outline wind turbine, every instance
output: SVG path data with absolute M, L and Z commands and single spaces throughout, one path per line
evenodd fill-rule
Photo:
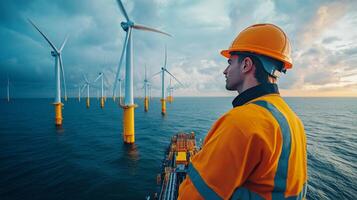
M 64 90 L 65 100 L 67 100 L 66 85 L 65 80 L 63 63 L 61 54 L 64 47 L 67 41 L 68 37 L 68 35 L 65 39 L 62 44 L 60 48 L 58 50 L 55 46 L 48 38 L 34 23 L 34 22 L 29 19 L 28 18 L 29 21 L 34 27 L 44 38 L 52 48 L 51 55 L 56 58 L 55 59 L 55 71 L 56 87 L 55 100 L 53 104 L 54 104 L 55 108 L 55 123 L 57 126 L 61 126 L 62 124 L 63 119 L 62 114 L 62 108 L 63 104 L 61 102 L 61 73 L 62 71 L 62 75 Z
M 123 104 L 122 103 L 122 82 L 121 84 L 122 80 L 122 79 L 119 78 L 118 80 L 119 88 L 119 105 Z
M 101 94 L 100 103 L 100 107 L 103 108 L 104 106 L 104 75 L 101 71 L 97 77 L 94 82 L 96 82 L 100 77 L 101 79 Z
M 103 97 L 105 103 L 106 101 L 106 92 L 105 87 L 103 91 Z M 100 93 L 101 93 L 101 92 L 100 91 Z
M 83 75 L 85 82 L 83 86 L 82 87 L 82 92 L 86 86 L 87 88 L 87 94 L 86 103 L 86 107 L 89 108 L 90 106 L 90 97 L 89 93 L 90 89 L 90 83 L 85 75 L 83 73 Z
M 167 50 L 165 45 L 165 58 L 164 65 L 159 72 L 153 75 L 154 76 L 161 74 L 162 82 L 162 93 L 161 98 L 160 100 L 162 105 L 162 109 L 161 111 L 162 115 L 165 115 L 166 113 L 166 106 L 165 89 L 165 73 L 167 73 L 172 77 L 180 84 L 182 85 L 182 83 L 172 74 L 168 71 L 166 67 L 167 63 Z
M 149 104 L 148 91 L 148 87 L 150 83 L 149 82 L 147 78 L 147 69 L 145 65 L 145 72 L 144 87 L 144 111 L 147 112 L 148 110 Z
M 148 86 L 148 89 L 149 101 L 151 101 L 152 97 L 151 91 L 152 87 L 150 83 Z
M 170 80 L 169 85 L 167 89 L 168 96 L 167 97 L 167 101 L 170 103 L 174 102 L 173 101 L 173 90 L 174 88 L 172 86 L 172 80 L 170 76 Z
M 174 87 L 170 86 L 172 87 L 169 87 L 170 99 L 170 103 L 172 103 L 174 98 L 173 99 Z
M 78 102 L 80 102 L 81 98 L 81 87 L 82 86 L 78 85 Z
M 7 87 L 7 102 L 10 102 L 10 88 L 9 90 L 10 84 L 9 78 L 8 76 Z
M 116 100 L 116 93 L 115 92 L 113 96 L 112 97 L 114 103 Z M 115 79 L 115 81 L 116 81 L 116 80 Z
M 121 22 L 122 29 L 126 32 L 126 36 L 123 44 L 123 48 L 120 59 L 117 71 L 115 80 L 119 79 L 120 70 L 123 58 L 125 52 L 126 50 L 126 59 L 125 82 L 125 94 L 124 105 L 121 107 L 124 109 L 123 131 L 124 129 L 123 137 L 125 143 L 134 143 L 135 139 L 134 116 L 134 108 L 137 106 L 134 104 L 133 85 L 133 51 L 132 44 L 133 46 L 132 30 L 134 29 L 154 32 L 159 33 L 169 36 L 169 34 L 156 29 L 134 23 L 129 17 L 121 1 L 117 0 L 120 9 L 126 20 L 126 21 Z M 116 89 L 116 81 L 115 81 L 113 91 L 113 96 Z

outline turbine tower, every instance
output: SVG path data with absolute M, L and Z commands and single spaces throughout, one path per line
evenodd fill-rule
M 121 22 L 122 29 L 126 32 L 126 36 L 123 44 L 123 48 L 120 59 L 117 71 L 115 80 L 119 79 L 120 70 L 123 58 L 125 52 L 126 50 L 126 58 L 125 81 L 125 94 L 124 105 L 121 106 L 124 110 L 123 115 L 124 113 L 123 122 L 123 137 L 125 143 L 134 143 L 135 139 L 134 116 L 134 108 L 137 106 L 134 104 L 133 85 L 133 51 L 132 44 L 133 46 L 132 30 L 134 29 L 154 32 L 163 34 L 168 36 L 172 36 L 167 33 L 160 31 L 156 29 L 141 25 L 136 24 L 131 20 L 130 20 L 128 15 L 121 1 L 117 0 L 120 9 L 126 20 L 127 21 Z M 113 97 L 116 89 L 116 81 L 115 81 L 113 91 Z
M 104 75 L 101 71 L 101 74 L 100 72 L 97 78 L 96 78 L 94 82 L 96 82 L 100 77 L 101 79 L 101 94 L 100 103 L 100 107 L 103 108 L 104 106 Z
M 9 90 L 10 83 L 9 78 L 8 76 L 7 87 L 7 102 L 10 102 L 10 90 L 9 92 L 10 88 Z
M 165 89 L 165 73 L 167 73 L 172 77 L 180 84 L 182 85 L 182 83 L 172 74 L 168 71 L 166 67 L 167 63 L 167 50 L 165 45 L 165 56 L 164 65 L 159 72 L 153 75 L 154 76 L 161 74 L 162 84 L 161 83 L 162 92 L 160 102 L 161 100 L 162 107 L 161 111 L 162 115 L 165 115 L 166 113 L 166 106 Z
M 148 86 L 148 90 L 149 100 L 150 102 L 152 98 L 151 88 L 152 90 L 152 87 L 150 83 Z
M 106 101 L 106 90 L 104 88 L 103 93 L 103 97 L 105 103 Z M 101 93 L 101 92 L 100 91 L 100 93 Z
M 170 103 L 174 102 L 173 101 L 173 90 L 174 88 L 172 86 L 172 80 L 170 76 L 170 80 L 169 85 L 167 89 L 168 96 L 167 97 L 167 101 Z
M 147 112 L 148 112 L 149 102 L 148 94 L 148 90 L 149 82 L 147 78 L 147 69 L 145 65 L 145 72 L 144 87 L 144 111 Z
M 90 87 L 90 83 L 85 75 L 83 75 L 85 82 L 83 86 L 82 87 L 82 92 L 86 86 L 87 88 L 87 94 L 86 103 L 86 107 L 89 108 L 90 106 L 90 93 L 89 95 Z
M 122 105 L 122 79 L 119 78 L 118 81 L 119 87 L 118 85 L 119 91 L 119 96 L 118 94 L 119 100 L 119 105 Z
M 78 102 L 80 102 L 81 98 L 81 88 L 79 84 L 78 86 Z
M 62 58 L 62 51 L 67 41 L 68 37 L 68 35 L 65 39 L 62 44 L 60 48 L 58 50 L 55 46 L 48 38 L 34 23 L 34 22 L 29 19 L 28 18 L 29 21 L 33 26 L 44 38 L 52 48 L 51 54 L 55 59 L 55 70 L 56 88 L 55 99 L 53 105 L 54 103 L 55 109 L 55 123 L 57 126 L 61 126 L 62 124 L 63 119 L 62 114 L 62 108 L 63 104 L 61 102 L 61 71 L 62 73 L 62 77 L 64 90 L 65 100 L 67 100 L 66 85 L 65 80 L 63 63 Z

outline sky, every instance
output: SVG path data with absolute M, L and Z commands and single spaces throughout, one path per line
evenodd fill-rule
M 315 97 L 336 96 L 357 96 L 357 0 L 340 0 L 336 1 L 324 0 L 224 0 L 122 0 L 130 18 L 136 23 L 159 29 L 172 34 L 172 38 L 156 33 L 134 30 L 134 96 L 143 96 L 144 68 L 147 66 L 149 76 L 159 71 L 164 63 L 164 49 L 166 44 L 168 51 L 167 69 L 182 82 L 182 87 L 173 81 L 176 96 L 236 96 L 238 92 L 226 91 L 223 71 L 227 65 L 227 60 L 219 54 L 221 50 L 227 49 L 238 33 L 248 26 L 258 23 L 273 23 L 282 28 L 289 37 L 292 47 L 293 68 L 279 78 L 278 83 L 282 96 L 311 96 Z M 55 91 L 54 62 L 49 45 L 27 20 L 30 17 L 58 48 L 68 34 L 69 39 L 62 53 L 68 96 L 78 96 L 78 86 L 84 85 L 83 74 L 92 82 L 100 72 L 104 72 L 107 97 L 112 95 L 113 85 L 125 34 L 120 24 L 124 19 L 115 0 L 0 0 L 0 97 L 6 97 L 7 76 L 10 80 L 10 91 L 12 97 L 54 97 Z M 159 96 L 161 91 L 160 76 L 151 78 L 153 96 Z M 91 95 L 96 96 L 100 87 L 99 82 L 91 88 Z

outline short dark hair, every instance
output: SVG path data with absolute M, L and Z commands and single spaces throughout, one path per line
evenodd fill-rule
M 254 75 L 254 76 L 256 79 L 260 84 L 269 83 L 269 76 L 272 77 L 274 77 L 270 75 L 270 74 L 265 71 L 262 63 L 255 55 L 251 55 L 239 54 L 238 61 L 240 64 L 246 57 L 250 57 L 252 59 L 254 66 L 255 64 L 256 69 Z

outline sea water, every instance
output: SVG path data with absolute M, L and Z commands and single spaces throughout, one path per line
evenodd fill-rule
M 143 99 L 134 99 L 139 106 L 135 112 L 135 145 L 124 145 L 122 137 L 122 109 L 111 98 L 107 99 L 105 106 L 102 110 L 96 98 L 92 98 L 90 108 L 86 109 L 84 97 L 79 101 L 73 98 L 64 103 L 62 128 L 55 128 L 54 123 L 54 107 L 51 99 L 13 99 L 8 103 L 2 99 L 0 103 L 0 199 L 98 199 L 102 200 L 111 199 L 143 199 L 157 190 L 156 175 L 160 172 L 165 150 L 169 144 L 171 136 L 179 132 L 195 132 L 198 142 L 202 141 L 212 125 L 220 116 L 232 108 L 231 102 L 233 98 L 223 97 L 178 98 L 171 104 L 167 102 L 167 116 L 161 116 L 161 107 L 159 98 L 153 98 L 150 102 L 149 112 L 144 112 Z M 357 199 L 357 98 L 285 98 L 288 103 L 304 122 L 307 138 L 308 162 L 308 199 Z

